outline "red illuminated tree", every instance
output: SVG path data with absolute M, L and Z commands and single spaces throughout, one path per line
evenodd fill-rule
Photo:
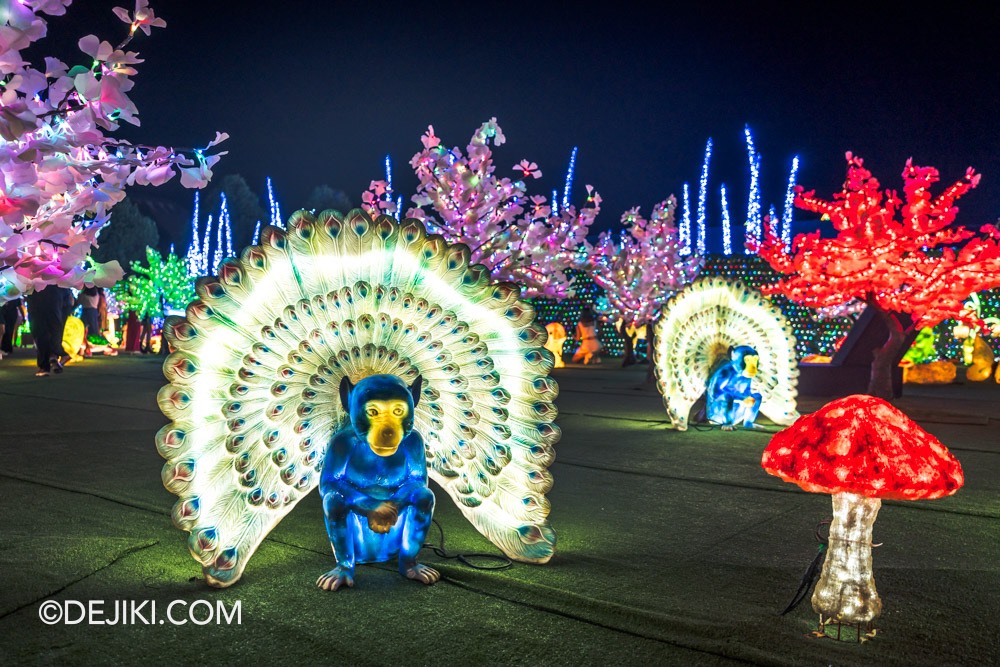
M 915 166 L 908 160 L 903 172 L 905 202 L 892 190 L 881 190 L 879 182 L 863 165 L 863 161 L 847 152 L 848 172 L 844 188 L 829 201 L 814 197 L 814 191 L 797 194 L 795 204 L 801 208 L 828 215 L 837 232 L 836 238 L 821 238 L 819 232 L 797 235 L 790 254 L 769 227 L 758 252 L 784 277 L 780 281 L 764 288 L 767 293 L 780 293 L 797 303 L 811 307 L 833 306 L 856 298 L 863 301 L 876 312 L 889 329 L 887 341 L 873 355 L 868 393 L 886 399 L 892 398 L 892 369 L 901 361 L 906 341 L 921 328 L 949 318 L 963 319 L 962 304 L 970 293 L 1000 285 L 1000 231 L 993 225 L 982 226 L 979 234 L 953 223 L 958 211 L 955 201 L 977 185 L 981 176 L 969 168 L 963 178 L 933 198 L 930 187 L 940 180 L 937 168 Z

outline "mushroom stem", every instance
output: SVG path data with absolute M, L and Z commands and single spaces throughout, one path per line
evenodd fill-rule
M 812 598 L 813 609 L 821 615 L 821 623 L 829 621 L 847 623 L 869 622 L 880 614 L 882 605 L 876 590 L 872 569 L 871 546 L 873 524 L 881 505 L 880 499 L 843 492 L 832 495 L 833 519 L 830 527 L 828 551 L 821 576 Z

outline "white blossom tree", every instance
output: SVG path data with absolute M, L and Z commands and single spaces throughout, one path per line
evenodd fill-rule
M 703 263 L 702 256 L 683 253 L 679 238 L 679 231 L 674 222 L 676 199 L 672 196 L 656 205 L 648 219 L 641 215 L 637 206 L 622 214 L 623 229 L 617 234 L 610 231 L 602 232 L 594 246 L 587 251 L 586 267 L 595 283 L 604 290 L 608 305 L 599 312 L 612 321 L 620 321 L 618 329 L 626 343 L 626 359 L 632 355 L 631 340 L 624 331 L 630 325 L 638 328 L 652 323 L 667 300 L 697 276 Z
M 107 224 L 111 208 L 124 198 L 126 185 L 162 185 L 178 174 L 183 187 L 202 188 L 212 176 L 211 168 L 224 153 L 208 154 L 210 149 L 228 136 L 220 132 L 205 148 L 187 149 L 136 144 L 111 136 L 123 122 L 138 126 L 137 108 L 128 95 L 134 84 L 138 53 L 125 50 L 139 31 L 149 36 L 152 28 L 166 25 L 143 0 L 136 0 L 133 12 L 120 7 L 112 10 L 128 27 L 127 34 L 117 46 L 88 34 L 77 42 L 85 63 L 72 66 L 50 56 L 38 65 L 26 60 L 24 51 L 45 37 L 48 25 L 42 15 L 63 16 L 72 0 L 20 0 L 0 2 L 0 96 L 0 163 L 0 303 L 51 284 L 78 288 L 86 282 L 108 287 L 122 277 L 122 269 L 117 260 L 101 264 L 90 257 L 101 229 Z
M 470 248 L 471 263 L 486 265 L 494 279 L 519 283 L 525 297 L 565 298 L 569 293 L 571 282 L 564 271 L 577 266 L 579 251 L 585 243 L 589 227 L 600 211 L 601 197 L 588 185 L 588 205 L 579 209 L 566 205 L 556 212 L 543 195 L 528 195 L 525 179 L 541 177 L 542 172 L 536 163 L 524 159 L 512 168 L 520 178 L 497 177 L 490 143 L 497 147 L 506 141 L 502 131 L 494 118 L 482 124 L 472 136 L 464 154 L 460 148 L 445 149 L 431 125 L 421 138 L 424 148 L 413 156 L 410 163 L 419 181 L 417 192 L 411 199 L 417 206 L 408 210 L 406 216 L 422 220 L 430 232 L 441 235 L 450 243 L 462 243 Z M 390 198 L 387 181 L 373 181 L 363 196 L 363 206 L 371 214 L 396 214 L 397 204 Z

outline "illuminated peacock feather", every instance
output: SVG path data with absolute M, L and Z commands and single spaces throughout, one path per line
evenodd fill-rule
M 704 393 L 710 375 L 718 360 L 727 354 L 730 346 L 749 345 L 759 352 L 758 389 L 762 395 L 761 413 L 778 424 L 791 424 L 798 416 L 796 409 L 796 385 L 798 374 L 795 350 L 795 339 L 790 326 L 781 311 L 761 294 L 739 282 L 717 277 L 704 277 L 693 282 L 664 305 L 655 327 L 654 358 L 657 383 L 672 423 L 680 430 L 686 430 L 690 409 Z
M 372 373 L 396 374 L 409 384 L 418 374 L 423 376 L 422 396 L 416 411 L 415 427 L 424 437 L 430 477 L 446 490 L 475 528 L 515 560 L 544 563 L 553 555 L 555 536 L 547 521 L 553 447 L 561 432 L 555 424 L 557 384 L 548 376 L 554 360 L 544 348 L 545 330 L 534 323 L 533 307 L 519 300 L 517 286 L 492 282 L 483 266 L 469 266 L 469 249 L 427 234 L 418 220 L 372 219 L 356 209 L 345 217 L 328 210 L 315 217 L 301 210 L 291 218 L 287 232 L 270 226 L 261 233 L 261 242 L 222 264 L 218 277 L 200 279 L 185 318 L 168 318 L 164 331 L 175 349 L 163 367 L 169 383 L 158 393 L 159 406 L 172 422 L 157 434 L 157 447 L 164 458 L 163 483 L 179 497 L 173 512 L 174 524 L 190 533 L 189 547 L 213 585 L 227 586 L 239 579 L 249 558 L 266 535 L 302 497 L 316 487 L 328 441 L 343 417 L 337 387 L 345 374 L 354 382 Z

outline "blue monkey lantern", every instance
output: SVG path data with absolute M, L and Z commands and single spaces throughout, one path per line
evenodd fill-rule
M 469 249 L 428 234 L 420 222 L 354 212 L 294 213 L 286 230 L 266 226 L 258 244 L 219 265 L 219 275 L 200 279 L 184 317 L 168 317 L 163 328 L 173 351 L 163 365 L 168 384 L 159 391 L 158 404 L 170 421 L 156 436 L 157 449 L 166 461 L 162 471 L 163 486 L 178 496 L 172 515 L 175 526 L 189 533 L 187 545 L 210 586 L 227 587 L 238 582 L 263 539 L 307 495 L 319 487 L 338 567 L 317 582 L 330 590 L 351 585 L 354 564 L 398 558 L 402 574 L 427 584 L 437 580 L 437 573 L 416 563 L 416 553 L 431 519 L 435 500 L 426 483 L 432 478 L 475 529 L 515 561 L 544 564 L 554 555 L 556 536 L 548 520 L 554 446 L 560 436 L 554 403 L 559 388 L 549 375 L 554 359 L 543 347 L 547 335 L 514 284 L 493 282 L 483 265 L 469 265 Z
M 413 428 L 415 407 L 419 401 L 422 379 L 419 375 L 409 387 L 395 375 L 381 374 L 365 377 L 354 386 L 346 375 L 340 385 L 341 400 L 350 422 L 335 433 L 327 450 L 319 482 L 329 539 L 336 559 L 336 567 L 319 578 L 317 584 L 321 589 L 337 591 L 341 586 L 353 586 L 355 564 L 387 561 L 397 554 L 400 574 L 426 584 L 434 584 L 441 575 L 435 570 L 416 561 L 432 520 L 435 498 L 429 487 L 423 439 Z
M 686 430 L 691 409 L 702 396 L 706 396 L 708 419 L 730 430 L 740 423 L 751 428 L 759 413 L 777 424 L 792 424 L 798 416 L 795 397 L 798 372 L 795 350 L 795 340 L 788 322 L 779 309 L 759 292 L 740 282 L 720 277 L 703 277 L 691 283 L 664 305 L 655 326 L 653 358 L 657 381 L 670 420 L 677 430 Z
M 706 392 L 707 405 L 706 410 L 709 421 L 722 426 L 723 430 L 732 430 L 740 424 L 746 428 L 753 428 L 762 402 L 762 394 L 755 390 L 754 384 L 759 368 L 759 354 L 753 347 L 741 345 L 730 348 L 728 356 L 710 376 Z

